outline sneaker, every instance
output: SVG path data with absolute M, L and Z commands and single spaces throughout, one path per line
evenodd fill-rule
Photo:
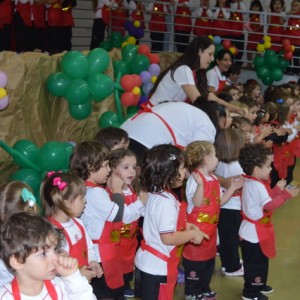
M 266 285 L 259 291 L 264 294 L 268 294 L 273 292 L 273 288 L 270 286 Z
M 210 289 L 210 291 L 202 293 L 202 295 L 204 298 L 202 299 L 207 300 L 215 300 L 217 296 L 217 293 L 215 291 L 211 291 Z
M 124 297 L 129 298 L 134 298 L 135 297 L 134 290 L 132 289 L 127 289 L 129 290 L 125 290 L 124 295 Z
M 203 296 L 201 295 L 186 295 L 185 298 L 185 300 L 204 300 Z
M 178 270 L 177 285 L 181 286 L 185 284 L 185 278 L 184 274 L 185 275 L 183 270 L 179 268 Z
M 242 297 L 243 300 L 269 300 L 269 298 L 263 294 L 259 292 L 254 296 L 248 296 L 247 294 L 243 294 Z
M 224 269 L 226 268 L 221 266 L 221 271 L 224 275 L 226 270 L 227 269 Z
M 226 276 L 233 277 L 243 276 L 244 275 L 244 271 L 243 266 L 238 270 L 233 272 L 228 272 L 224 271 L 224 275 Z

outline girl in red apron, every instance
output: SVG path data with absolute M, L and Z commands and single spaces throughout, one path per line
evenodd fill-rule
M 267 286 L 269 258 L 274 257 L 276 253 L 274 228 L 271 219 L 272 211 L 284 204 L 287 200 L 299 194 L 299 189 L 288 190 L 284 188 L 286 184 L 284 180 L 279 181 L 273 189 L 270 188 L 269 178 L 272 160 L 272 151 L 260 144 L 248 144 L 240 151 L 239 161 L 245 173 L 245 182 L 242 194 L 242 203 L 243 219 L 239 233 L 242 240 L 241 245 L 244 268 L 244 280 L 243 299 L 268 299 L 268 297 L 262 295 L 262 293 L 269 293 L 273 291 L 272 287 Z
M 212 33 L 217 36 L 224 37 L 228 35 L 230 35 L 230 22 L 228 21 L 230 17 L 230 12 L 228 11 L 229 5 L 227 0 L 217 0 L 213 14 L 213 28 Z
M 186 160 L 187 166 L 191 173 L 186 185 L 186 194 L 188 205 L 187 214 L 187 221 L 193 224 L 209 236 L 209 240 L 205 240 L 199 245 L 195 245 L 191 243 L 187 243 L 183 250 L 183 266 L 185 270 L 185 294 L 188 299 L 216 299 L 216 292 L 211 290 L 209 285 L 214 271 L 216 251 L 217 226 L 220 210 L 220 205 L 224 204 L 228 201 L 235 191 L 243 185 L 241 180 L 232 181 L 230 186 L 222 196 L 221 193 L 221 188 L 217 177 L 211 174 L 216 168 L 218 161 L 213 144 L 206 142 L 200 142 L 196 141 L 188 145 L 186 149 Z
M 142 289 L 142 300 L 173 300 L 173 296 L 178 272 L 177 268 L 181 257 L 181 247 L 178 246 L 190 241 L 198 244 L 202 242 L 203 238 L 208 238 L 208 236 L 197 230 L 191 224 L 187 225 L 185 220 L 186 216 L 186 205 L 177 198 L 171 191 L 172 188 L 181 186 L 185 176 L 184 155 L 182 151 L 174 146 L 165 144 L 154 147 L 148 151 L 141 169 L 141 185 L 143 190 L 148 192 L 148 199 L 145 211 L 143 230 L 144 240 L 136 255 L 135 261 L 136 267 L 140 270 Z
M 5 0 L 0 3 L 0 51 L 7 50 L 5 51 L 11 50 L 11 28 L 13 17 L 13 8 L 12 1 L 10 0 Z
M 193 34 L 197 36 L 207 36 L 211 33 L 212 27 L 212 12 L 210 8 L 209 10 L 209 1 L 207 0 L 203 0 L 201 1 L 200 2 L 200 6 L 195 12 L 196 19 L 195 22 L 193 29 Z
M 87 233 L 82 221 L 78 218 L 82 213 L 85 206 L 85 198 L 86 188 L 84 182 L 77 175 L 55 172 L 49 172 L 44 180 L 41 195 L 43 207 L 45 211 L 45 217 L 58 228 L 63 230 L 66 241 L 64 249 L 72 257 L 77 259 L 81 274 L 87 278 L 90 283 L 93 278 L 100 278 L 103 273 L 100 265 L 93 248 L 93 244 Z

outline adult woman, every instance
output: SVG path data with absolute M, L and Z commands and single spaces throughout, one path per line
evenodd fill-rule
M 225 86 L 226 80 L 226 76 L 223 74 L 228 71 L 232 64 L 233 60 L 232 54 L 229 50 L 223 49 L 217 53 L 216 60 L 216 65 L 210 70 L 206 73 L 207 78 L 208 82 L 208 88 L 210 92 L 214 93 L 218 93 L 222 91 Z
M 183 102 L 187 100 L 193 103 L 199 96 L 203 96 L 209 100 L 217 102 L 227 107 L 230 111 L 239 112 L 240 109 L 227 103 L 223 100 L 219 98 L 213 93 L 209 92 L 207 86 L 206 70 L 212 61 L 214 60 L 215 46 L 212 40 L 205 36 L 194 37 L 184 53 L 178 59 L 159 75 L 153 88 L 151 94 L 148 104 L 151 107 L 166 101 L 172 101 Z

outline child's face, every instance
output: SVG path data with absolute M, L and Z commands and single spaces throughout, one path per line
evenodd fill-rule
M 261 180 L 267 180 L 269 179 L 269 175 L 271 171 L 271 164 L 273 160 L 273 159 L 272 155 L 269 155 L 264 165 L 261 167 L 256 166 L 254 169 L 254 173 L 253 176 Z
M 299 101 L 295 101 L 291 106 L 291 109 L 293 113 L 299 113 L 300 111 L 300 99 Z
M 253 134 L 252 131 L 252 125 L 245 123 L 240 126 L 240 128 L 243 132 L 245 137 L 245 143 L 250 143 L 252 139 Z
M 250 10 L 255 11 L 260 11 L 260 7 L 256 5 L 255 5 L 253 6 L 252 6 Z
M 232 59 L 231 57 L 227 52 L 222 59 L 217 60 L 218 69 L 219 68 L 221 73 L 226 72 L 227 72 L 232 64 Z
M 113 146 L 111 150 L 122 149 L 120 148 L 127 149 L 129 145 L 129 141 L 127 141 L 123 138 L 120 142 Z
M 183 180 L 185 179 L 186 175 L 186 167 L 185 169 L 184 163 L 181 163 L 179 167 L 178 171 L 180 175 L 180 178 L 179 179 L 174 186 L 174 188 L 182 186 Z
M 254 106 L 250 108 L 249 108 L 247 117 L 251 123 L 252 124 L 253 124 L 257 116 L 258 106 Z
M 133 183 L 132 182 L 136 176 L 136 172 L 137 162 L 135 156 L 125 156 L 117 167 L 116 170 L 123 181 L 125 185 L 130 185 Z
M 229 93 L 232 97 L 233 101 L 238 101 L 240 97 L 238 89 L 233 89 L 229 90 Z
M 240 74 L 236 73 L 234 74 L 230 73 L 229 76 L 230 80 L 233 82 L 237 82 L 238 78 L 239 80 Z
M 207 7 L 209 6 L 209 0 L 200 0 L 200 6 Z
M 66 200 L 67 201 L 66 206 L 68 207 L 69 211 L 70 217 L 80 217 L 84 209 L 86 204 L 86 200 L 84 196 L 79 196 L 76 198 L 71 202 Z
M 261 121 L 262 121 L 263 124 L 268 122 L 270 117 L 270 115 L 268 111 L 266 111 L 264 116 Z
M 278 1 L 274 1 L 273 6 L 273 12 L 280 13 L 281 13 L 282 9 L 281 1 L 277 0 Z
M 218 158 L 216 157 L 216 153 L 214 148 L 213 151 L 208 155 L 206 160 L 207 162 L 207 166 L 208 172 L 212 172 L 215 171 L 216 168 L 218 163 Z
M 260 86 L 256 86 L 252 92 L 253 97 L 255 97 L 255 98 L 260 96 L 261 94 L 261 90 Z
M 102 184 L 106 183 L 107 180 L 109 176 L 110 171 L 109 162 L 108 160 L 104 160 L 99 170 L 95 172 L 91 172 L 89 177 L 88 180 L 96 184 Z

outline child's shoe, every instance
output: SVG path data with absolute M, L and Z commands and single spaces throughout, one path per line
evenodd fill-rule
M 215 300 L 217 296 L 217 293 L 215 291 L 209 290 L 207 292 L 203 292 L 202 295 L 204 300 Z
M 201 295 L 187 295 L 185 296 L 185 300 L 204 300 L 204 299 L 203 295 L 199 294 Z
M 244 300 L 269 300 L 269 298 L 260 292 L 256 293 L 255 292 L 255 296 L 254 294 L 249 295 L 251 294 L 248 295 L 247 293 L 243 293 L 242 298 Z
M 244 275 L 244 271 L 243 266 L 238 270 L 233 272 L 228 272 L 224 271 L 224 275 L 226 276 L 233 277 L 243 276 Z
M 134 294 L 134 290 L 132 289 L 127 289 L 129 290 L 125 290 L 124 295 L 125 298 L 133 298 L 136 296 Z
M 271 286 L 265 285 L 261 290 L 260 288 L 260 292 L 264 294 L 268 294 L 273 292 L 273 288 Z
M 179 268 L 178 269 L 178 274 L 177 281 L 177 285 L 181 286 L 185 284 L 185 275 L 183 270 Z

